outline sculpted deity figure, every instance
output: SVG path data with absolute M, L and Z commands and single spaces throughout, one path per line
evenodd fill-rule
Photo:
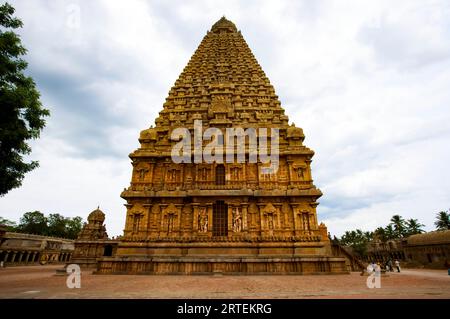
M 303 179 L 304 177 L 304 169 L 303 167 L 299 167 L 295 170 L 297 170 L 297 174 L 298 178 Z
M 202 207 L 199 212 L 198 219 L 198 231 L 201 232 L 207 232 L 208 230 L 208 216 L 206 210 L 206 208 Z
M 242 217 L 240 213 L 240 211 L 238 207 L 234 207 L 236 208 L 233 208 L 233 232 L 241 232 L 242 228 Z

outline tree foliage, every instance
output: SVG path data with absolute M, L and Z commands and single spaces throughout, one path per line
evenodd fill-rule
M 387 242 L 388 240 L 399 239 L 410 236 L 410 235 L 419 234 L 424 232 L 422 228 L 425 226 L 416 219 L 411 219 L 405 220 L 401 215 L 396 214 L 391 217 L 389 225 L 382 227 L 378 227 L 372 232 L 364 232 L 359 229 L 351 231 L 346 231 L 341 238 L 337 238 L 333 241 L 346 246 L 352 247 L 355 252 L 362 256 L 366 254 L 367 250 L 367 245 L 371 240 L 377 239 L 383 242 Z
M 424 232 L 424 231 L 422 228 L 422 227 L 426 226 L 420 223 L 419 223 L 417 219 L 409 219 L 405 221 L 406 227 L 406 236 L 410 236 L 416 234 L 420 234 Z
M 435 224 L 437 230 L 450 230 L 450 212 L 442 211 L 437 214 Z
M 367 244 L 373 237 L 373 233 L 371 232 L 363 232 L 362 230 L 358 229 L 356 230 L 350 231 L 346 231 L 339 241 L 340 244 L 351 247 L 354 251 L 355 252 L 361 256 L 365 255 L 366 253 L 367 248 Z
M 5 226 L 7 231 L 14 231 L 17 226 L 15 222 L 13 221 L 11 221 L 2 217 L 0 217 L 0 225 L 1 225 Z
M 27 212 L 21 217 L 20 222 L 17 228 L 19 232 L 44 235 L 49 235 L 48 223 L 47 219 L 44 214 L 39 211 L 35 211 L 31 212 Z
M 34 211 L 30 212 L 27 212 L 22 216 L 18 225 L 16 223 L 0 217 L 0 224 L 7 226 L 7 230 L 11 231 L 34 234 L 48 236 L 59 237 L 71 239 L 76 239 L 83 226 L 82 218 L 78 216 L 71 218 L 65 217 L 57 213 L 51 214 L 47 217 L 39 211 Z
M 20 187 L 26 174 L 38 166 L 38 161 L 25 162 L 23 156 L 31 153 L 31 148 L 28 143 L 29 140 L 38 138 L 45 125 L 45 117 L 49 115 L 49 111 L 43 108 L 40 99 L 40 95 L 32 78 L 23 74 L 27 67 L 27 63 L 22 57 L 27 51 L 21 43 L 20 37 L 13 30 L 22 27 L 22 21 L 12 16 L 15 10 L 10 4 L 6 3 L 0 6 L 0 107 L 1 111 L 0 122 L 0 196 L 4 195 L 13 188 Z

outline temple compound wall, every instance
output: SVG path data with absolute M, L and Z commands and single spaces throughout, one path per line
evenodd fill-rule
M 450 230 L 445 230 L 441 231 L 434 231 L 410 236 L 406 238 L 395 240 L 390 240 L 384 243 L 378 240 L 373 241 L 369 244 L 366 262 L 379 261 L 384 262 L 390 259 L 401 261 L 404 266 L 434 268 L 446 269 L 450 267 Z
M 3 231 L 0 237 L 0 262 L 2 261 L 4 266 L 21 265 L 28 265 L 62 263 L 70 261 L 74 248 L 74 240 L 44 236 L 29 234 L 9 232 Z

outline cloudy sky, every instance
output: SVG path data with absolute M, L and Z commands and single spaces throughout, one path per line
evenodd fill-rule
M 33 142 L 32 159 L 40 160 L 40 168 L 27 175 L 22 187 L 0 198 L 0 216 L 17 221 L 24 212 L 35 210 L 85 218 L 98 204 L 105 214 L 108 233 L 114 236 L 122 233 L 126 211 L 119 193 L 130 184 L 131 170 L 128 154 L 138 147 L 138 133 L 153 124 L 169 90 L 211 25 L 223 15 L 235 22 L 274 86 L 291 121 L 303 128 L 306 135 L 305 144 L 314 150 L 313 175 L 315 183 L 324 193 L 318 208 L 319 220 L 324 221 L 332 234 L 340 235 L 346 230 L 358 228 L 369 230 L 386 225 L 395 212 L 407 218 L 417 218 L 431 231 L 436 213 L 450 208 L 450 2 L 444 1 L 147 1 L 27 1 L 11 1 L 25 26 L 20 32 L 24 45 L 28 48 L 29 74 L 34 78 L 41 93 L 43 103 L 52 112 L 40 139 Z

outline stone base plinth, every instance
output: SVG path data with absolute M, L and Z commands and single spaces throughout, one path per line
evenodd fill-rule
M 80 268 L 84 269 L 88 269 L 95 270 L 97 267 L 98 257 L 75 257 L 71 259 L 71 261 L 67 264 L 76 264 L 81 267 Z
M 179 241 L 168 242 L 164 241 L 124 241 L 119 243 L 116 256 L 100 258 L 97 263 L 97 274 L 219 274 L 239 274 L 243 275 L 256 274 L 305 274 L 348 273 L 345 258 L 332 256 L 329 242 L 317 240 L 311 238 L 307 241 L 260 241 L 256 242 L 242 241 L 197 241 L 193 242 Z
M 283 275 L 292 274 L 348 274 L 344 258 L 336 257 L 319 256 L 303 257 L 241 257 L 237 258 L 228 256 L 203 256 L 201 257 L 120 257 L 102 258 L 98 263 L 96 274 L 123 274 L 174 275 L 212 275 L 217 273 L 235 275 L 259 275 L 268 274 L 272 275 L 277 274 Z

